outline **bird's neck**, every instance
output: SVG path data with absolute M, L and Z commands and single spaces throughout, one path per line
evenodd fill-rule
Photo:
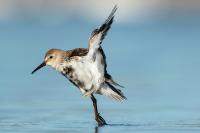
M 64 63 L 56 63 L 58 64 L 54 64 L 50 66 L 56 70 L 56 71 L 61 72 L 62 72 L 65 66 Z

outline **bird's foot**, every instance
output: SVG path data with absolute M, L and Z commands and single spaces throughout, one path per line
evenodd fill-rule
M 99 113 L 96 117 L 96 120 L 98 124 L 98 126 L 103 126 L 108 124 L 106 122 L 100 115 Z

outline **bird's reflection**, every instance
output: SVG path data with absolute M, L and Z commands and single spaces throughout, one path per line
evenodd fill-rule
M 97 126 L 96 125 L 94 133 L 99 133 L 99 127 Z
M 94 133 L 99 133 L 99 129 L 104 127 L 110 124 L 105 124 L 107 125 L 99 126 L 95 126 L 94 131 Z
M 94 133 L 100 133 L 99 129 L 100 131 L 100 128 L 102 128 L 106 126 L 115 127 L 113 126 L 118 126 L 127 127 L 132 126 L 130 127 L 135 126 L 135 127 L 139 126 L 143 126 L 145 125 L 137 124 L 107 124 L 104 126 L 96 126 L 94 129 Z
M 94 133 L 101 133 L 99 132 L 100 128 L 103 128 L 105 126 L 96 126 L 94 129 Z

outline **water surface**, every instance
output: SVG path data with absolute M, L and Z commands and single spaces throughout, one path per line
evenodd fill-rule
M 33 75 L 30 74 L 35 67 L 42 62 L 44 54 L 48 49 L 52 48 L 71 49 L 77 47 L 86 47 L 88 38 L 90 33 L 94 27 L 88 25 L 96 25 L 94 24 L 88 24 L 77 22 L 68 22 L 64 25 L 50 26 L 46 26 L 35 23 L 5 24 L 0 24 L 0 57 L 1 61 L 0 78 L 0 132 L 5 133 L 25 133 L 29 132 L 48 133 L 103 133 L 114 132 L 118 133 L 149 132 L 200 132 L 200 109 L 199 105 L 200 99 L 200 86 L 199 82 L 200 76 L 200 63 L 199 59 L 200 55 L 200 49 L 199 40 L 200 28 L 199 23 L 194 22 L 190 22 L 180 25 L 175 22 L 163 22 L 149 25 L 127 26 L 114 25 L 104 42 L 103 47 L 107 56 L 108 66 L 108 70 L 118 82 L 125 86 L 123 91 L 129 100 L 120 103 L 102 96 L 97 97 L 100 112 L 109 125 L 102 127 L 96 127 L 91 100 L 82 96 L 77 88 L 73 87 L 65 78 L 49 68 L 42 69 Z

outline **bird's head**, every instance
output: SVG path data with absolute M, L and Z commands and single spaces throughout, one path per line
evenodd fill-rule
M 56 66 L 62 63 L 66 58 L 66 52 L 62 50 L 56 49 L 50 49 L 45 55 L 44 61 L 35 69 L 33 70 L 32 74 L 34 73 L 41 68 L 45 66 L 50 66 L 54 68 L 56 68 Z

